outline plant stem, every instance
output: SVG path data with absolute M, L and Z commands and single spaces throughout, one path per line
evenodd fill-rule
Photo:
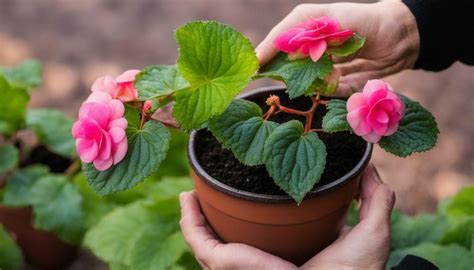
M 79 159 L 75 159 L 71 164 L 66 170 L 64 173 L 65 175 L 69 177 L 72 176 L 80 170 L 81 168 Z
M 286 107 L 280 104 L 279 98 L 275 98 L 275 96 L 271 96 L 267 101 L 270 106 L 269 110 L 263 116 L 265 120 L 268 120 L 271 116 L 280 112 L 284 112 L 290 114 L 297 115 L 305 117 L 305 126 L 304 131 L 305 133 L 310 132 L 324 132 L 319 129 L 311 129 L 314 114 L 317 109 L 320 105 L 327 105 L 328 102 L 320 99 L 320 95 L 318 92 L 316 95 L 311 97 L 312 104 L 311 108 L 305 111 L 302 111 Z

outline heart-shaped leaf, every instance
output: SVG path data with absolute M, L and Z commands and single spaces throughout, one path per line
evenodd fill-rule
M 153 66 L 150 66 L 142 70 L 136 77 L 134 83 L 135 86 L 138 91 L 138 99 L 143 100 L 151 99 L 156 97 L 168 95 L 185 88 L 189 86 L 187 82 L 183 78 L 180 74 L 178 70 L 176 65 L 157 65 Z
M 325 167 L 327 154 L 325 145 L 314 132 L 304 133 L 304 128 L 301 122 L 296 120 L 292 120 L 276 127 L 266 141 L 264 149 L 265 164 L 270 176 L 274 179 L 276 184 L 292 197 L 298 204 L 302 201 L 306 193 L 311 190 L 315 183 L 319 182 Z
M 432 114 L 418 103 L 404 96 L 400 95 L 400 96 L 405 104 L 405 115 L 400 122 L 398 131 L 392 135 L 384 137 L 380 140 L 379 144 L 385 151 L 401 157 L 405 157 L 415 152 L 421 152 L 426 151 L 434 147 L 436 144 L 439 132 L 436 121 Z
M 324 78 L 332 72 L 333 64 L 326 53 L 315 63 L 309 58 L 294 60 L 290 60 L 287 55 L 287 54 L 280 52 L 267 64 L 263 67 L 259 73 L 255 76 L 256 78 L 267 77 L 274 79 L 283 81 L 286 85 L 288 89 L 289 98 L 295 98 L 305 94 L 310 96 L 315 90 L 323 94 L 330 94 L 324 90 L 330 89 L 335 90 L 334 88 L 322 87 L 324 84 Z
M 329 101 L 327 107 L 328 111 L 323 118 L 322 127 L 327 132 L 331 133 L 350 130 L 350 127 L 347 121 L 347 114 L 346 101 L 337 99 L 333 99 Z
M 128 147 L 127 155 L 120 163 L 104 171 L 97 171 L 92 163 L 83 163 L 83 170 L 88 180 L 94 191 L 101 195 L 105 195 L 129 189 L 145 179 L 153 173 L 159 166 L 162 160 L 165 158 L 169 148 L 170 134 L 166 127 L 163 124 L 151 121 L 145 123 L 143 130 L 134 125 L 133 121 L 129 121 L 129 128 L 127 129 Z
M 264 145 L 266 140 L 271 133 L 279 124 L 275 122 L 264 120 L 262 117 L 262 110 L 258 105 L 250 101 L 239 99 L 235 99 L 224 113 L 218 117 L 212 119 L 209 124 L 209 128 L 213 134 L 226 148 L 230 148 L 238 160 L 247 165 L 259 165 L 264 163 L 263 153 Z
M 224 112 L 235 96 L 248 84 L 258 68 L 258 62 L 253 48 L 249 40 L 241 34 L 230 27 L 213 21 L 191 22 L 179 28 L 176 32 L 176 39 L 180 48 L 178 62 L 179 73 L 190 83 L 190 88 L 177 92 L 176 101 L 173 112 L 174 116 L 182 128 L 188 130 L 199 127 L 211 118 Z

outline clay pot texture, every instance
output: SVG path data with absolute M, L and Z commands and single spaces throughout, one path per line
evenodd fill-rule
M 302 203 L 298 206 L 289 196 L 279 195 L 264 195 L 243 191 L 224 184 L 210 176 L 200 165 L 196 156 L 195 147 L 196 136 L 199 136 L 199 131 L 195 131 L 191 134 L 188 146 L 188 155 L 192 169 L 192 173 L 201 208 L 209 224 L 224 243 L 244 243 L 280 257 L 296 264 L 301 265 L 330 244 L 337 238 L 341 229 L 346 223 L 347 214 L 350 204 L 359 195 L 361 173 L 366 167 L 370 159 L 372 151 L 372 144 L 368 143 L 362 158 L 352 170 L 342 177 L 330 183 L 309 192 Z M 285 91 L 280 87 L 270 87 L 256 90 L 241 96 L 246 99 L 252 99 L 263 95 L 267 96 L 273 93 Z
M 36 269 L 47 270 L 57 270 L 64 269 L 76 258 L 78 249 L 77 247 L 65 243 L 52 233 L 43 231 L 36 230 L 33 226 L 32 208 L 10 208 L 0 205 L 0 223 L 10 232 L 17 243 L 22 249 L 23 255 L 27 262 Z

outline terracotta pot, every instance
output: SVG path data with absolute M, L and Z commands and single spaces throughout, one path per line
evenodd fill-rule
M 48 232 L 36 230 L 33 226 L 32 213 L 31 208 L 10 208 L 0 205 L 0 223 L 11 233 L 18 244 L 21 248 L 24 256 L 27 262 L 36 269 L 53 270 L 60 269 L 64 269 L 77 257 L 78 247 L 66 244 L 53 234 Z
M 359 193 L 360 175 L 367 165 L 370 159 L 372 151 L 372 145 L 368 143 L 363 157 L 351 171 L 342 177 L 328 184 L 309 192 L 302 203 L 298 206 L 289 196 L 275 195 L 264 195 L 243 191 L 226 185 L 210 176 L 201 166 L 198 162 L 195 151 L 196 136 L 200 136 L 198 131 L 191 134 L 188 146 L 188 155 L 193 170 L 192 174 L 202 210 L 210 226 L 224 242 L 241 243 L 250 245 L 275 255 L 299 265 L 305 262 L 330 244 L 338 237 L 340 230 L 345 224 L 349 206 Z M 284 90 L 280 87 L 262 88 L 240 97 L 250 99 Z

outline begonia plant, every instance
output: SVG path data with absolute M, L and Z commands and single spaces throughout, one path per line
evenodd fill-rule
M 157 170 L 169 149 L 170 136 L 167 127 L 176 127 L 186 131 L 203 128 L 209 129 L 225 148 L 230 149 L 239 161 L 249 166 L 264 165 L 277 185 L 299 203 L 320 179 L 326 165 L 326 147 L 317 134 L 349 131 L 371 143 L 377 143 L 387 152 L 403 157 L 430 149 L 437 143 L 438 130 L 434 117 L 418 103 L 396 92 L 386 83 L 380 80 L 368 81 L 362 91 L 354 93 L 348 99 L 322 98 L 336 92 L 340 73 L 333 67 L 333 57 L 348 57 L 363 47 L 366 39 L 349 29 L 343 29 L 335 19 L 327 17 L 311 19 L 284 32 L 274 40 L 274 46 L 281 51 L 265 66 L 260 67 L 252 46 L 248 39 L 230 27 L 214 21 L 190 22 L 178 28 L 175 34 L 179 49 L 178 65 L 158 65 L 145 68 L 139 72 L 135 70 L 128 71 L 114 79 L 110 76 L 101 77 L 94 83 L 91 94 L 80 108 L 79 117 L 73 128 L 77 149 L 90 184 L 96 192 L 103 195 L 129 189 Z M 266 102 L 269 108 L 265 113 L 255 102 L 235 98 L 251 81 L 265 77 L 285 82 L 290 100 L 304 95 L 313 102 L 310 110 L 302 111 L 282 105 L 278 96 L 269 96 Z M 272 116 L 282 113 L 303 116 L 306 123 L 294 120 L 279 124 L 271 120 Z M 327 110 L 321 127 L 312 126 L 313 115 L 319 106 L 325 106 Z M 171 109 L 174 119 L 167 114 Z

